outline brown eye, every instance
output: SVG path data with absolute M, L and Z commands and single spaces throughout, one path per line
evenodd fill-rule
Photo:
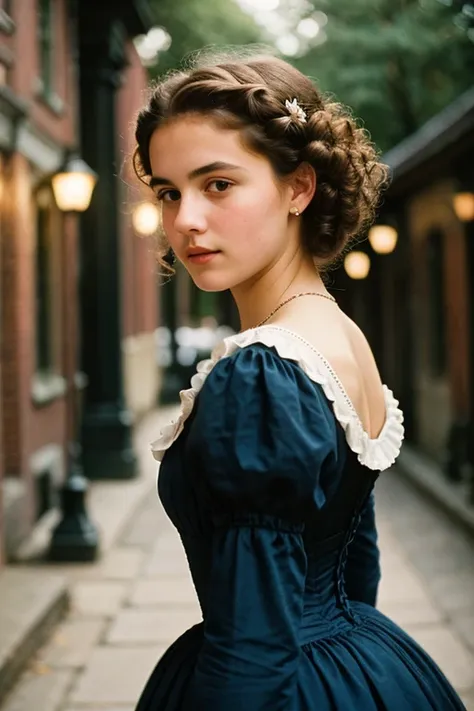
M 233 184 L 228 181 L 224 180 L 213 180 L 208 186 L 208 191 L 211 186 L 215 186 L 215 190 L 210 190 L 212 192 L 224 192 Z
M 164 190 L 158 193 L 157 198 L 159 201 L 168 202 L 175 202 L 180 199 L 180 195 L 179 191 L 171 189 L 172 190 Z

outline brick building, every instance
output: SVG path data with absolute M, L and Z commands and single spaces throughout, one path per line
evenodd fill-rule
M 388 255 L 376 255 L 367 243 L 365 247 L 372 264 L 368 279 L 348 285 L 347 302 L 356 305 L 357 318 L 368 334 L 384 376 L 401 400 L 406 419 L 407 445 L 399 463 L 412 469 L 421 485 L 438 497 L 458 502 L 452 506 L 472 526 L 474 522 L 474 359 L 474 171 L 474 93 L 471 89 L 383 157 L 392 169 L 393 179 L 379 216 L 379 222 L 397 227 L 398 243 L 393 253 Z
M 54 505 L 67 469 L 67 442 L 75 437 L 71 407 L 71 391 L 84 392 L 83 445 L 86 474 L 126 477 L 135 475 L 130 433 L 135 417 L 154 405 L 158 385 L 153 333 L 159 320 L 155 270 L 146 243 L 133 236 L 129 209 L 123 209 L 130 194 L 121 168 L 131 148 L 131 124 L 141 100 L 147 77 L 134 48 L 133 37 L 149 30 L 150 20 L 144 0 L 99 5 L 85 0 L 3 0 L 0 4 L 0 389 L 0 558 L 4 563 L 40 517 Z M 99 176 L 89 210 L 82 215 L 62 214 L 55 203 L 50 176 L 59 170 L 69 150 L 77 151 Z

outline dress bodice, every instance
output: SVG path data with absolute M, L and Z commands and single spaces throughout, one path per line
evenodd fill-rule
M 378 474 L 361 466 L 352 452 L 345 451 L 343 432 L 339 429 L 340 463 L 341 472 L 347 472 L 342 483 L 335 479 L 327 485 L 328 502 L 320 511 L 315 507 L 304 523 L 286 523 L 287 529 L 303 533 L 306 567 L 304 598 L 306 615 L 302 623 L 301 633 L 303 639 L 307 633 L 313 638 L 319 619 L 321 623 L 321 630 L 327 633 L 327 624 L 332 615 L 337 625 L 343 620 L 337 611 L 344 608 L 347 597 L 344 580 L 344 571 L 350 544 L 354 537 L 364 511 L 373 514 L 373 503 L 371 491 Z M 214 524 L 219 515 L 215 513 L 204 482 L 198 471 L 190 466 L 185 455 L 187 441 L 192 424 L 191 416 L 179 438 L 169 450 L 162 464 L 158 481 L 160 498 L 167 513 L 179 532 L 185 550 L 194 584 L 204 619 L 206 616 L 213 559 L 212 547 Z M 265 517 L 249 514 L 243 517 L 250 527 L 253 522 L 271 527 L 286 527 L 284 522 L 275 522 L 271 516 Z M 347 475 L 348 468 L 352 468 L 352 477 Z
M 235 348 L 233 343 L 200 368 L 190 390 L 182 394 L 184 415 L 153 445 L 158 459 L 163 459 L 159 479 L 159 491 L 162 504 L 181 535 L 204 618 L 213 592 L 209 590 L 215 558 L 215 529 L 230 526 L 251 531 L 258 527 L 261 537 L 290 532 L 301 538 L 304 573 L 303 611 L 299 633 L 303 640 L 309 629 L 313 637 L 319 620 L 323 630 L 332 617 L 337 625 L 349 615 L 344 579 L 348 548 L 361 518 L 373 516 L 371 490 L 382 464 L 389 464 L 396 448 L 395 428 L 401 441 L 401 417 L 394 400 L 387 396 L 387 421 L 378 442 L 366 437 L 346 395 L 325 362 L 284 337 L 282 346 L 278 329 L 276 346 L 270 331 L 263 331 L 266 341 L 242 342 Z M 240 569 L 237 555 L 236 570 L 243 582 L 247 571 Z

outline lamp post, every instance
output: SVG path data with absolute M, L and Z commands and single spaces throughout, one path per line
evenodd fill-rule
M 66 478 L 61 491 L 61 519 L 53 531 L 49 549 L 49 558 L 54 561 L 71 562 L 84 562 L 93 560 L 98 556 L 99 538 L 97 529 L 87 514 L 86 503 L 87 481 L 83 474 L 81 460 L 81 446 L 79 440 L 79 429 L 82 409 L 76 379 L 77 354 L 78 312 L 75 298 L 67 299 L 67 290 L 76 287 L 78 277 L 70 272 L 78 261 L 71 247 L 71 234 L 73 226 L 70 219 L 74 215 L 83 212 L 88 208 L 98 175 L 78 156 L 69 156 L 61 170 L 52 177 L 52 186 L 56 204 L 65 215 L 63 247 L 63 308 L 64 366 L 67 383 L 66 422 L 67 451 Z M 74 308 L 71 313 L 71 302 Z

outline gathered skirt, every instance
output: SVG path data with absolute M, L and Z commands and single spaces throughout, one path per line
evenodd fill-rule
M 351 606 L 356 622 L 336 634 L 320 635 L 313 641 L 302 645 L 294 701 L 288 711 L 466 711 L 464 705 L 440 669 L 426 652 L 405 632 L 391 620 L 374 608 L 363 603 L 353 602 Z M 203 623 L 199 623 L 180 636 L 164 654 L 153 671 L 138 703 L 135 711 L 180 711 L 190 681 L 203 639 Z M 229 699 L 229 711 L 234 711 L 233 700 Z M 190 699 L 186 697 L 186 709 L 191 708 Z M 245 711 L 262 711 L 256 707 Z

